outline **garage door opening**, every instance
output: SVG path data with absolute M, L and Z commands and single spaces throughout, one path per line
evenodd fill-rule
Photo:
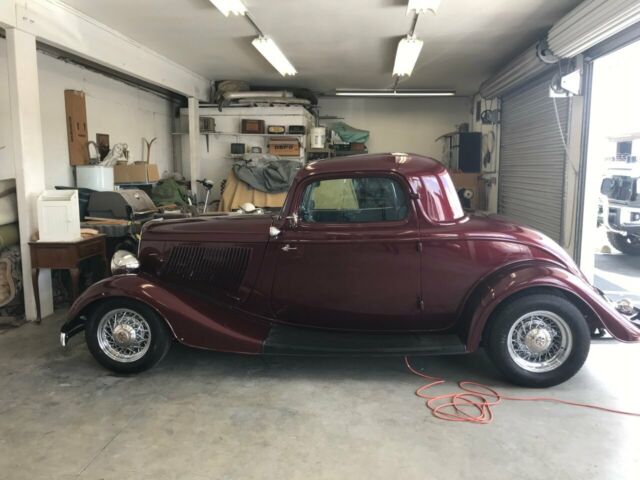
M 586 174 L 582 234 L 581 266 L 588 275 L 593 277 L 595 285 L 613 299 L 629 298 L 635 303 L 640 303 L 640 96 L 636 81 L 640 76 L 640 42 L 636 42 L 621 49 L 595 60 L 593 65 Z

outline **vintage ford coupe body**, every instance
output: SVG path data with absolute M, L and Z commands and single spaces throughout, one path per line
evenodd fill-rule
M 624 342 L 640 341 L 640 330 L 588 282 L 565 251 L 541 233 L 505 219 L 465 215 L 446 169 L 437 161 L 417 155 L 400 153 L 357 156 L 313 162 L 300 169 L 280 214 L 236 215 L 150 222 L 143 231 L 138 258 L 125 252 L 115 258 L 115 275 L 90 287 L 73 305 L 60 336 L 64 346 L 70 336 L 84 329 L 90 351 L 102 365 L 122 373 L 146 370 L 164 357 L 173 339 L 192 347 L 249 354 L 346 355 L 418 355 L 474 352 L 482 344 L 503 374 L 513 382 L 531 386 L 550 386 L 566 380 L 578 371 L 588 355 L 592 331 L 603 329 Z

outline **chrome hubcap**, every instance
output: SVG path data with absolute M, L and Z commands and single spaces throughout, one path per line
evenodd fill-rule
M 129 309 L 122 308 L 109 311 L 100 319 L 98 326 L 98 342 L 101 349 L 107 356 L 116 361 L 124 363 L 129 363 L 140 359 L 146 354 L 149 348 L 151 339 L 151 331 L 148 323 L 139 313 Z
M 564 363 L 571 353 L 573 341 L 571 331 L 567 323 L 557 314 L 547 311 L 535 311 L 526 314 L 517 319 L 509 331 L 507 340 L 509 353 L 513 361 L 522 368 L 528 371 L 538 373 L 552 371 Z
M 552 335 L 548 329 L 540 328 L 535 328 L 527 333 L 525 337 L 524 342 L 528 350 L 536 354 L 541 354 L 548 350 L 551 345 L 552 341 Z
M 117 325 L 113 330 L 113 338 L 118 345 L 122 347 L 126 347 L 131 345 L 135 343 L 136 339 L 136 330 L 132 326 L 128 325 Z

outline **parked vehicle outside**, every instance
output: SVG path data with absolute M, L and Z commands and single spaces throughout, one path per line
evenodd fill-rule
M 621 342 L 639 342 L 640 331 L 632 322 L 639 312 L 627 304 L 619 310 L 591 285 L 565 251 L 545 235 L 508 219 L 492 216 L 469 216 L 463 210 L 447 170 L 436 160 L 413 154 L 395 153 L 357 156 L 311 162 L 298 173 L 279 214 L 242 215 L 148 222 L 143 230 L 138 257 L 125 253 L 114 260 L 114 275 L 90 287 L 73 305 L 60 335 L 63 346 L 74 333 L 84 330 L 89 350 L 103 366 L 119 372 L 138 372 L 153 366 L 165 356 L 173 339 L 192 347 L 249 354 L 314 355 L 421 355 L 470 353 L 483 346 L 500 371 L 512 382 L 533 387 L 551 386 L 569 379 L 580 369 L 588 355 L 592 331 L 604 329 Z
M 612 246 L 624 254 L 636 256 L 640 254 L 640 199 L 639 195 L 640 187 L 640 164 L 638 160 L 640 153 L 640 135 L 612 139 L 616 141 L 616 155 L 606 159 L 605 174 L 601 184 L 601 191 L 598 222 L 598 226 L 603 225 L 607 230 L 607 237 Z

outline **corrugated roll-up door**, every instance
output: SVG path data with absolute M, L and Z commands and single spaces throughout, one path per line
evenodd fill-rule
M 578 6 L 555 23 L 548 33 L 548 45 L 554 54 L 563 58 L 570 58 L 581 53 L 633 25 L 640 22 L 640 0 L 587 0 L 582 2 Z
M 549 75 L 542 80 L 531 83 L 502 98 L 501 144 L 499 174 L 499 213 L 524 223 L 541 231 L 557 241 L 561 242 L 562 230 L 563 205 L 565 170 L 565 150 L 554 107 L 553 99 L 549 97 Z M 569 114 L 569 99 L 557 97 L 556 102 L 560 124 L 566 139 Z

